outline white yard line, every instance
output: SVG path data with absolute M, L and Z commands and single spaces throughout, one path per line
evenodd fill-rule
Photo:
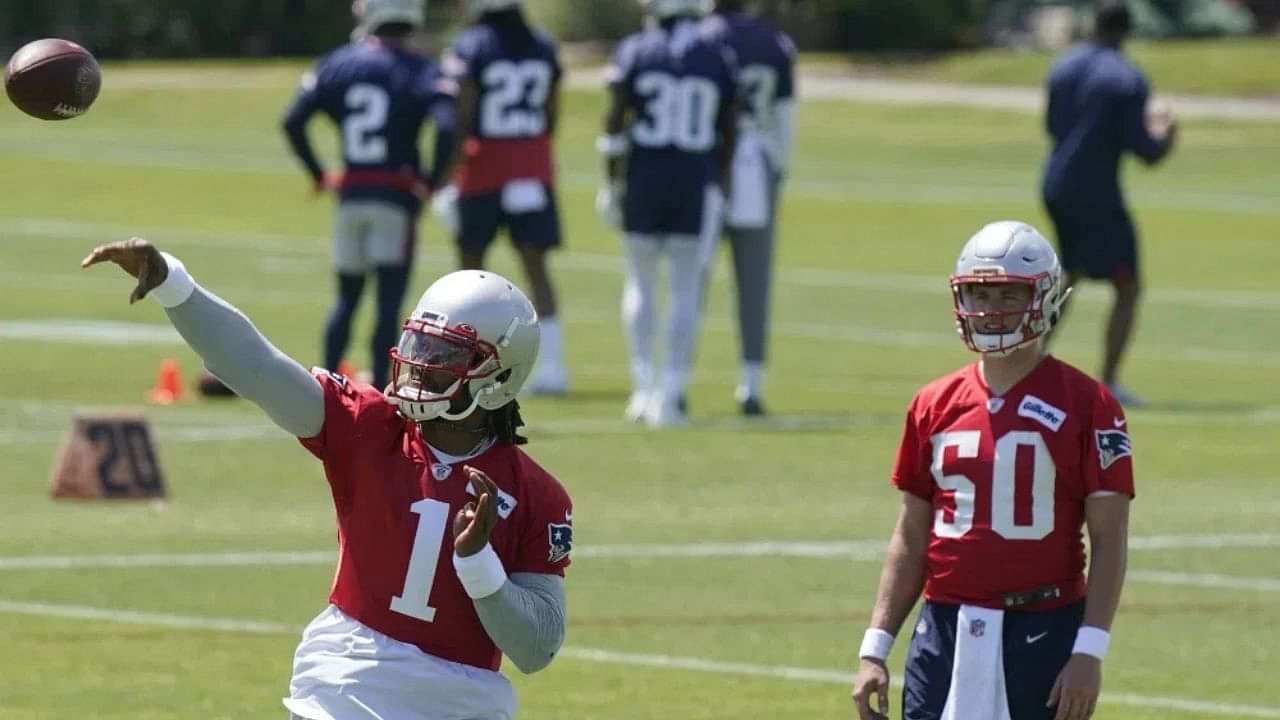
M 880 538 L 849 541 L 769 541 L 662 543 L 636 543 L 587 545 L 574 549 L 577 559 L 680 558 L 748 558 L 771 557 L 851 560 L 863 562 L 879 562 L 883 557 L 886 542 Z M 0 557 L 0 571 L 43 570 L 67 570 L 93 568 L 235 567 L 328 565 L 336 561 L 333 551 L 277 551 L 273 552 L 239 552 Z M 1130 539 L 1130 550 L 1136 553 L 1182 549 L 1210 549 L 1280 547 L 1280 534 L 1230 534 L 1226 535 L 1140 536 Z M 1280 593 L 1280 579 L 1155 571 L 1130 570 L 1129 579 L 1155 584 L 1225 587 Z
M 83 606 L 0 600 L 0 614 L 118 623 L 186 630 L 263 635 L 297 635 L 302 628 L 284 623 L 153 613 Z M 846 686 L 853 680 L 850 671 L 720 661 L 713 659 L 624 652 L 571 646 L 561 649 L 560 657 L 579 662 L 686 671 Z M 1205 715 L 1280 718 L 1280 707 L 1221 703 L 1207 700 L 1107 692 L 1100 697 L 1101 703 Z M 900 687 L 900 680 L 895 680 L 895 686 Z

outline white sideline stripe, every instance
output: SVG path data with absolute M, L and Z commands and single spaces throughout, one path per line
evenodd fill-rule
M 1176 572 L 1141 570 L 1132 570 L 1127 573 L 1128 580 L 1155 584 L 1248 590 L 1264 592 L 1280 592 L 1280 579 L 1272 578 L 1230 576 L 1215 574 L 1193 574 Z
M 693 543 L 646 543 L 589 545 L 574 549 L 574 556 L 580 559 L 673 558 L 739 558 L 762 557 L 831 558 L 873 562 L 883 558 L 887 542 L 878 538 L 850 541 L 760 541 Z M 20 556 L 0 557 L 0 570 L 47 570 L 100 568 L 303 566 L 334 563 L 334 551 L 278 551 L 269 552 L 170 553 L 154 554 L 55 556 Z M 1280 546 L 1280 534 L 1230 534 L 1226 535 L 1140 536 L 1130 539 L 1130 549 L 1137 552 L 1203 548 L 1256 548 Z M 1142 575 L 1144 581 L 1162 584 L 1212 586 L 1219 581 L 1221 586 L 1280 591 L 1280 580 L 1261 578 L 1133 570 L 1129 574 L 1130 579 Z
M 174 615 L 72 605 L 20 602 L 0 600 L 0 613 L 66 619 L 111 622 L 178 629 L 265 635 L 292 635 L 301 633 L 300 627 L 282 623 Z M 851 672 L 799 667 L 760 665 L 699 658 L 633 653 L 570 646 L 562 649 L 559 656 L 577 661 L 766 678 L 837 685 L 850 685 L 853 678 Z M 1228 704 L 1196 699 L 1150 696 L 1128 693 L 1103 693 L 1100 699 L 1103 703 L 1201 714 L 1273 718 L 1280 718 L 1280 708 L 1250 705 Z M 895 678 L 894 685 L 900 687 L 901 680 Z
M 12 234 L 64 239 L 69 238 L 99 242 L 136 235 L 153 238 L 171 245 L 189 245 L 207 248 L 277 253 L 282 256 L 308 255 L 328 269 L 328 245 L 325 238 L 253 233 L 201 233 L 178 229 L 77 222 L 46 218 L 19 218 L 0 221 L 0 228 Z M 862 272 L 814 268 L 778 267 L 777 280 L 780 284 L 824 288 L 911 291 L 946 296 L 950 294 L 943 276 L 916 273 Z M 1146 302 L 1194 307 L 1280 310 L 1280 292 L 1235 290 L 1228 288 L 1153 288 L 1146 293 Z M 567 251 L 556 254 L 554 264 L 557 269 L 618 274 L 624 273 L 623 261 L 620 255 Z M 259 299 L 265 292 L 267 297 L 287 300 L 293 296 L 314 303 L 314 294 L 248 289 L 237 291 L 219 286 L 218 292 Z M 39 276 L 32 287 L 43 289 L 62 276 Z M 28 274 L 8 273 L 0 275 L 5 284 L 18 283 Z M 425 259 L 453 260 L 444 254 L 427 252 Z M 1097 302 L 1105 302 L 1105 296 L 1081 297 Z M 113 282 L 111 287 L 118 290 L 121 284 Z
M 256 634 L 276 634 L 300 632 L 300 628 L 280 623 L 184 616 L 72 605 L 18 602 L 0 600 L 0 613 L 82 620 L 93 620 L 173 628 Z
M 134 323 L 63 319 L 0 322 L 0 339 L 13 340 L 30 340 L 60 343 L 132 346 L 144 344 L 153 345 L 183 345 L 183 339 L 171 326 L 149 323 Z

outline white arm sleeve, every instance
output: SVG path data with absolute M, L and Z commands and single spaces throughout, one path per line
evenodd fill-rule
M 187 298 L 177 305 L 165 309 L 170 321 L 188 344 L 203 360 L 210 371 L 239 395 L 261 407 L 276 425 L 295 436 L 305 438 L 317 436 L 322 429 L 324 418 L 324 400 L 322 387 L 305 368 L 273 346 L 240 311 L 195 284 Z
M 775 108 L 775 121 L 772 127 L 768 144 L 774 165 L 780 174 L 785 176 L 788 172 L 792 156 L 795 104 L 794 99 L 786 99 L 777 101 Z
M 498 591 L 486 597 L 473 600 L 482 625 L 498 647 L 523 673 L 530 674 L 546 668 L 559 650 L 565 638 L 567 614 L 564 579 L 556 575 L 535 573 L 514 573 Z

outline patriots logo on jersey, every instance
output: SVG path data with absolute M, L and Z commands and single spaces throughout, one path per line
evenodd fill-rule
M 1100 466 L 1104 471 L 1118 460 L 1127 456 L 1131 456 L 1131 442 L 1127 432 L 1120 430 L 1095 430 L 1097 450 L 1098 448 Z
M 571 524 L 548 523 L 550 552 L 549 550 L 549 563 L 558 563 L 568 558 L 572 549 L 573 531 Z

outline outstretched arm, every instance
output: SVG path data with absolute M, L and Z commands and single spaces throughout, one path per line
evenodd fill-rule
M 305 368 L 273 346 L 239 310 L 195 284 L 181 263 L 171 256 L 160 252 L 146 240 L 136 239 L 96 247 L 81 263 L 85 268 L 107 261 L 115 263 L 139 281 L 130 297 L 131 304 L 151 294 L 162 304 L 175 328 L 204 361 L 209 370 L 236 393 L 260 406 L 280 428 L 298 437 L 313 437 L 321 431 L 324 418 L 323 389 Z

